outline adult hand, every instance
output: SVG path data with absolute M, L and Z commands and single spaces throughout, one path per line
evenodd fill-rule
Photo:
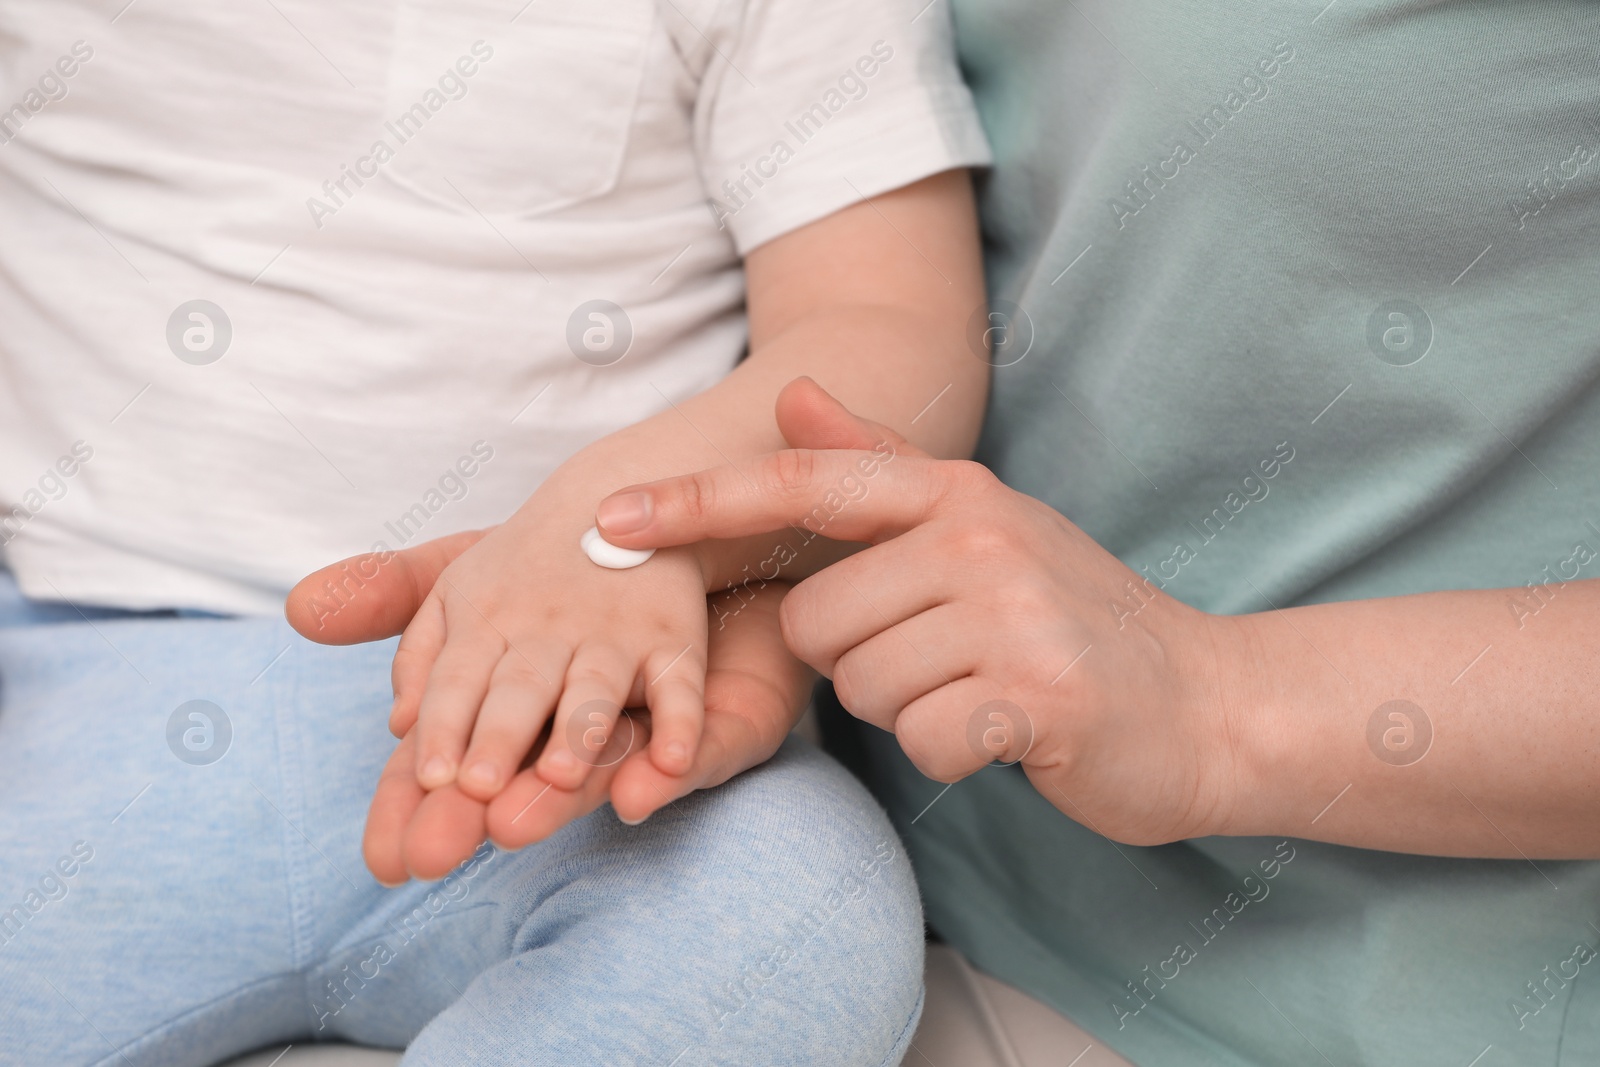
M 781 604 L 782 635 L 796 655 L 833 680 L 841 702 L 853 715 L 894 733 L 908 756 L 929 777 L 953 782 L 997 759 L 1020 763 L 1040 792 L 1065 813 L 1117 840 L 1148 845 L 1205 834 L 1224 825 L 1237 780 L 1235 729 L 1220 697 L 1217 667 L 1227 642 L 1242 640 L 1226 618 L 1206 615 L 1165 595 L 1048 506 L 1006 487 L 978 463 L 930 460 L 883 428 L 854 417 L 806 379 L 780 394 L 778 416 L 789 442 L 829 440 L 828 451 L 792 449 L 737 467 L 724 467 L 626 489 L 600 503 L 597 519 L 608 541 L 630 548 L 662 547 L 771 531 L 792 543 L 814 534 L 873 546 L 797 584 Z
M 689 772 L 678 777 L 661 773 L 647 757 L 649 713 L 634 713 L 612 733 L 608 747 L 595 757 L 597 768 L 575 792 L 554 788 L 525 765 L 502 793 L 486 805 L 450 785 L 426 794 L 417 783 L 411 722 L 395 724 L 402 739 L 382 773 L 369 811 L 364 850 L 369 869 L 384 884 L 445 876 L 487 837 L 501 847 L 516 849 L 543 838 L 610 800 L 620 818 L 636 823 L 692 790 L 716 786 L 773 755 L 803 711 L 813 675 L 784 648 L 778 629 L 778 610 L 786 586 L 780 586 L 732 611 L 716 597 L 707 605 L 712 616 L 706 682 L 706 719 L 700 748 Z M 286 610 L 290 623 L 307 638 L 334 645 L 381 639 L 402 631 L 447 564 L 483 536 L 476 531 L 449 536 L 379 558 L 359 556 L 306 577 L 290 595 Z M 327 581 L 348 583 L 351 571 L 362 581 L 337 613 L 329 613 L 318 598 Z

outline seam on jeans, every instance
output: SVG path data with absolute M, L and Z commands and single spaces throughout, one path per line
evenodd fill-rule
M 962 954 L 957 951 L 955 955 L 958 973 L 977 1007 L 980 1018 L 989 1037 L 991 1045 L 1002 1062 L 1002 1067 L 1025 1067 L 1019 1054 L 1010 1040 L 994 1006 L 976 978 L 974 970 Z
M 235 999 L 261 986 L 295 977 L 295 972 L 282 972 L 255 980 L 160 1022 L 151 1027 L 143 1033 L 119 1046 L 114 1046 L 111 1054 L 93 1062 L 92 1067 L 128 1067 L 128 1052 L 140 1053 L 139 1047 L 151 1041 L 162 1041 L 187 1018 L 210 1010 L 218 1004 Z
M 281 828 L 284 863 L 284 881 L 291 931 L 291 962 L 294 971 L 304 973 L 310 964 L 310 928 L 315 921 L 309 887 L 311 881 L 307 868 L 309 861 L 303 839 L 297 841 L 299 827 L 303 825 L 304 803 L 303 776 L 301 772 L 301 748 L 297 725 L 300 720 L 295 691 L 285 692 L 283 684 L 275 679 L 266 695 L 277 744 L 277 776 L 285 825 Z M 283 677 L 294 677 L 291 672 Z
M 914 1030 L 919 1021 L 925 1006 L 927 989 L 924 982 L 915 1004 L 892 1045 L 889 1054 L 879 1063 L 878 1067 L 903 1067 L 906 1050 L 914 1047 Z M 916 1051 L 926 1059 L 926 1055 L 919 1049 Z

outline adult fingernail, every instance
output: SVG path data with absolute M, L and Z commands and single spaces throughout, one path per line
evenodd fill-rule
M 596 521 L 602 532 L 620 535 L 636 532 L 649 524 L 653 510 L 653 502 L 648 493 L 631 492 L 611 496 L 602 501 L 597 508 Z
M 419 774 L 419 781 L 426 787 L 432 788 L 434 784 L 443 785 L 450 778 L 450 765 L 443 757 L 433 756 L 424 762 Z

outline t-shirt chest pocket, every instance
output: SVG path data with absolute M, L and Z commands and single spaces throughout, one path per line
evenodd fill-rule
M 626 149 L 655 16 L 654 0 L 533 0 L 518 14 L 501 0 L 399 0 L 381 136 L 393 151 L 381 169 L 390 180 L 414 194 L 456 210 L 503 215 L 543 214 L 601 195 L 615 186 Z

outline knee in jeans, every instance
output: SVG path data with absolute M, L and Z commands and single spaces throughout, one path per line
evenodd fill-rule
M 747 851 L 742 862 L 764 866 L 763 876 L 747 880 L 757 894 L 771 894 L 751 904 L 767 921 L 744 949 L 740 964 L 719 990 L 719 1029 L 760 1031 L 770 1015 L 763 1004 L 770 993 L 783 1000 L 798 996 L 810 1002 L 812 1018 L 829 1018 L 831 1026 L 808 1028 L 820 1042 L 817 1062 L 856 1063 L 874 1067 L 900 1046 L 921 1005 L 924 930 L 919 897 L 905 850 L 883 812 L 854 778 L 811 746 L 792 740 L 772 763 L 728 784 L 726 797 L 709 794 L 707 801 L 724 800 L 716 821 L 727 818 L 741 838 L 760 835 L 761 847 Z

